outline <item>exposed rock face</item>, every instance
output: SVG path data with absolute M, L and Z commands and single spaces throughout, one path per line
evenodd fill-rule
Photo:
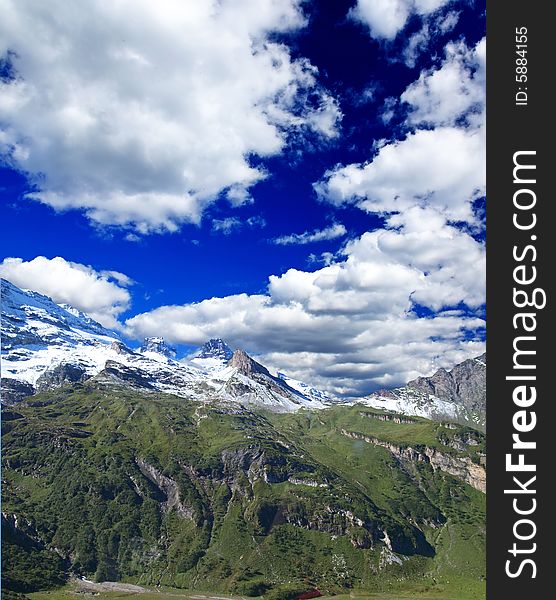
M 249 403 L 249 398 L 254 392 L 267 397 L 269 393 L 279 398 L 282 397 L 286 403 L 290 403 L 294 405 L 300 405 L 304 396 L 297 390 L 289 386 L 287 382 L 282 379 L 271 374 L 268 369 L 253 359 L 243 349 L 236 349 L 232 357 L 228 363 L 228 367 L 234 368 L 239 376 L 231 379 L 226 386 L 226 390 L 233 396 L 245 398 L 246 402 Z M 317 400 L 315 407 L 324 407 Z M 252 381 L 258 386 L 258 390 L 252 387 Z
M 437 469 L 454 476 L 482 492 L 486 492 L 486 472 L 484 464 L 477 465 L 467 456 L 453 456 L 427 446 L 417 449 L 410 446 L 400 446 L 374 437 L 348 431 L 342 429 L 343 434 L 353 439 L 360 439 L 374 445 L 386 448 L 400 460 L 412 462 L 416 461 L 429 463 L 433 469 Z
M 292 525 L 333 535 L 350 535 L 353 544 L 357 547 L 373 547 L 375 543 L 382 539 L 383 532 L 374 520 L 364 515 L 356 516 L 352 511 L 331 506 L 326 503 L 324 507 L 318 505 L 301 507 L 295 504 L 274 504 L 270 502 L 262 505 L 254 515 L 247 511 L 246 516 L 258 523 L 261 531 L 267 534 L 276 525 L 287 523 Z M 310 473 L 313 469 L 310 464 L 300 464 L 286 452 L 285 456 L 270 454 L 258 445 L 253 446 L 223 451 L 221 455 L 222 461 L 222 471 L 220 476 L 237 495 L 247 497 L 254 493 L 257 482 L 261 480 L 268 484 L 275 485 L 287 482 L 294 485 L 322 488 L 324 494 L 329 484 L 316 479 L 297 476 L 298 468 Z M 397 540 L 396 551 L 413 553 L 418 548 L 421 540 L 417 539 L 404 546 L 405 540 Z M 245 489 L 245 479 L 249 482 L 250 489 Z M 209 478 L 214 481 L 214 471 Z M 369 508 L 376 509 L 369 501 Z M 330 502 L 333 497 L 329 497 L 326 502 Z M 419 533 L 416 529 L 415 534 L 417 538 Z
M 126 345 L 119 341 L 114 341 L 111 345 L 111 349 L 115 351 L 117 354 L 124 355 L 134 355 L 135 353 L 129 348 Z
M 27 397 L 34 394 L 35 391 L 32 385 L 15 379 L 2 377 L 0 381 L 0 399 L 3 404 L 9 405 L 17 403 L 23 400 Z
M 84 381 L 89 377 L 82 366 L 66 363 L 61 363 L 52 369 L 45 371 L 38 379 L 36 385 L 37 392 L 44 391 L 57 388 L 67 383 L 75 383 Z
M 146 337 L 141 347 L 140 352 L 145 353 L 150 352 L 158 354 L 170 359 L 175 359 L 177 352 L 175 348 L 170 346 L 166 343 L 162 337 Z
M 264 374 L 271 377 L 270 372 L 262 365 L 253 359 L 242 349 L 236 349 L 233 354 L 229 362 L 229 366 L 237 369 L 242 374 L 249 377 L 256 373 Z
M 409 382 L 406 387 L 427 394 L 431 394 L 437 397 L 454 403 L 463 407 L 469 411 L 484 413 L 486 409 L 486 353 L 476 358 L 467 360 L 457 365 L 451 370 L 440 369 L 430 377 L 421 377 Z
M 451 447 L 460 452 L 465 452 L 470 447 L 479 445 L 482 441 L 479 434 L 477 432 L 470 430 L 471 431 L 464 432 L 449 438 L 440 434 L 439 439 L 443 444 Z
M 150 380 L 149 376 L 144 371 L 113 361 L 107 360 L 103 371 L 94 376 L 94 380 L 103 383 L 107 382 L 117 384 L 130 386 L 145 389 L 155 389 Z
M 384 414 L 364 412 L 360 412 L 359 415 L 365 418 L 370 418 L 386 422 L 393 422 L 399 424 L 411 424 L 416 422 L 416 419 L 395 414 Z
M 178 514 L 184 518 L 193 519 L 195 514 L 193 509 L 187 506 L 181 501 L 178 484 L 175 480 L 162 474 L 153 466 L 141 459 L 136 459 L 136 463 L 142 474 L 154 484 L 161 492 L 164 500 L 162 504 L 163 510 L 167 512 L 175 508 Z
M 406 386 L 389 390 L 381 390 L 360 400 L 361 403 L 382 410 L 423 417 L 443 422 L 451 420 L 481 430 L 486 427 L 486 357 L 484 354 L 476 358 L 467 360 L 455 366 L 452 370 L 440 369 L 431 377 L 421 377 L 409 382 Z
M 195 357 L 203 359 L 206 358 L 214 358 L 221 359 L 228 362 L 232 357 L 233 353 L 230 347 L 220 338 L 213 338 L 204 343 Z

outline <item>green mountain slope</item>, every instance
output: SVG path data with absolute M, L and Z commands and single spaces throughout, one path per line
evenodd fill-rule
M 81 384 L 32 397 L 25 405 L 3 412 L 3 586 L 22 593 L 57 585 L 72 573 L 92 578 L 250 595 L 291 596 L 316 588 L 327 594 L 352 589 L 389 590 L 407 580 L 428 586 L 456 585 L 467 591 L 461 598 L 483 597 L 485 495 L 481 492 L 484 437 L 471 429 L 413 418 L 402 418 L 359 406 L 293 414 L 256 413 L 236 406 L 194 404 L 168 395 Z

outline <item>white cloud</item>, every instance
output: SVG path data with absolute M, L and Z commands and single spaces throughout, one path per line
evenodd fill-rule
M 355 7 L 349 12 L 352 17 L 368 26 L 373 37 L 393 40 L 404 27 L 411 15 L 416 14 L 424 16 L 432 13 L 450 2 L 452 0 L 357 0 Z
M 262 216 L 256 215 L 249 217 L 245 222 L 248 226 L 253 227 L 258 227 L 262 228 L 266 227 L 267 223 L 265 219 Z
M 213 219 L 211 228 L 213 232 L 225 235 L 229 235 L 233 233 L 238 232 L 245 227 L 253 228 L 256 227 L 262 228 L 266 226 L 266 222 L 263 217 L 256 215 L 243 220 L 237 217 L 228 217 L 221 219 Z
M 343 236 L 348 232 L 342 223 L 336 223 L 321 230 L 315 230 L 311 232 L 307 231 L 300 234 L 295 233 L 278 237 L 271 241 L 278 245 L 302 245 L 317 242 L 335 239 Z
M 182 221 L 199 222 L 205 207 L 223 192 L 234 206 L 250 201 L 248 189 L 266 173 L 250 165 L 248 155 L 268 156 L 281 152 L 291 131 L 310 128 L 325 137 L 334 136 L 340 112 L 335 101 L 318 87 L 315 68 L 305 59 L 292 59 L 286 46 L 269 40 L 273 33 L 293 30 L 305 24 L 299 0 L 171 0 L 120 0 L 116 2 L 91 1 L 84 7 L 57 0 L 44 4 L 25 0 L 0 0 L 0 57 L 11 51 L 17 79 L 0 83 L 0 151 L 13 166 L 29 174 L 40 190 L 30 196 L 59 210 L 82 209 L 97 223 L 133 227 L 139 233 L 177 229 Z
M 455 311 L 450 307 L 463 303 L 472 308 L 484 303 L 484 282 L 476 276 L 484 260 L 484 248 L 467 234 L 447 224 L 441 214 L 431 209 L 414 208 L 406 213 L 389 218 L 386 229 L 367 233 L 346 245 L 341 254 L 327 266 L 312 272 L 291 269 L 281 276 L 270 276 L 267 294 L 249 295 L 245 294 L 209 299 L 181 306 L 164 306 L 136 316 L 126 322 L 127 331 L 131 336 L 161 335 L 176 343 L 199 344 L 210 337 L 222 337 L 237 345 L 260 354 L 263 362 L 341 394 L 360 394 L 384 385 L 394 385 L 441 365 L 447 366 L 481 351 L 484 345 L 479 341 L 465 341 L 464 330 L 472 331 L 483 324 L 480 319 Z M 431 318 L 419 318 L 413 309 L 415 302 L 439 312 Z M 461 279 L 460 271 L 474 274 Z
M 484 37 L 474 48 L 470 49 L 463 42 L 447 44 L 445 51 L 445 60 L 440 68 L 422 72 L 418 80 L 409 86 L 401 96 L 401 101 L 407 103 L 411 109 L 407 121 L 413 125 L 453 125 L 465 117 L 468 124 L 476 126 L 481 124 L 484 116 L 486 84 L 486 41 Z
M 239 230 L 242 226 L 240 218 L 235 217 L 229 217 L 222 219 L 214 219 L 212 222 L 212 231 L 221 233 L 225 235 L 229 235 L 235 231 Z
M 411 68 L 415 67 L 418 58 L 422 53 L 426 51 L 431 40 L 431 38 L 444 35 L 455 27 L 459 19 L 460 14 L 456 11 L 451 11 L 446 14 L 438 14 L 436 18 L 429 19 L 424 21 L 420 29 L 411 35 L 403 52 L 404 63 Z
M 30 289 L 49 296 L 57 303 L 67 303 L 80 310 L 107 327 L 118 327 L 117 317 L 130 306 L 130 293 L 126 288 L 134 282 L 124 274 L 114 271 L 97 272 L 92 267 L 68 261 L 61 257 L 49 259 L 41 255 L 28 261 L 18 258 L 5 258 L 0 265 L 0 276 L 25 289 Z
M 410 131 L 404 139 L 380 143 L 375 156 L 368 163 L 339 165 L 325 174 L 322 180 L 314 185 L 320 198 L 334 205 L 353 204 L 368 212 L 389 213 L 408 210 L 413 207 L 432 207 L 441 212 L 446 220 L 466 221 L 473 224 L 475 219 L 471 203 L 485 194 L 485 132 L 484 127 L 486 42 L 484 38 L 473 48 L 468 48 L 464 43 L 448 44 L 445 49 L 445 59 L 439 68 L 423 71 L 418 79 L 402 93 L 400 100 L 409 107 L 406 124 L 409 128 L 425 126 L 430 128 Z M 391 98 L 385 104 L 383 119 L 392 119 L 393 105 Z
M 385 229 L 366 233 L 345 246 L 343 263 L 337 255 L 326 267 L 312 273 L 291 270 L 279 277 L 270 277 L 269 293 L 272 304 L 299 306 L 321 325 L 311 334 L 318 340 L 318 331 L 337 332 L 337 349 L 322 353 L 284 349 L 268 351 L 267 360 L 300 376 L 315 370 L 322 383 L 348 394 L 368 390 L 369 386 L 393 386 L 421 373 L 429 373 L 439 366 L 450 366 L 483 348 L 478 338 L 466 342 L 465 330 L 472 333 L 481 323 L 472 316 L 482 309 L 485 299 L 485 248 L 463 228 L 449 223 L 463 220 L 473 228 L 477 224 L 471 203 L 485 194 L 484 69 L 485 43 L 483 39 L 471 50 L 461 43 L 447 45 L 445 59 L 439 68 L 425 71 L 402 95 L 400 100 L 409 108 L 406 124 L 408 131 L 404 139 L 375 143 L 376 153 L 367 163 L 336 166 L 314 186 L 321 199 L 337 206 L 353 204 L 366 211 L 386 215 Z M 385 119 L 391 118 L 394 105 L 390 100 L 385 106 Z M 430 310 L 431 318 L 416 317 L 426 309 Z M 333 315 L 337 318 L 333 326 L 324 320 Z M 453 308 L 462 305 L 468 307 L 463 313 Z
M 466 130 L 454 127 L 442 127 L 431 130 L 419 130 L 410 134 L 403 140 L 383 145 L 374 158 L 369 163 L 340 166 L 326 173 L 323 180 L 314 185 L 321 199 L 335 205 L 354 204 L 369 212 L 382 213 L 406 210 L 414 206 L 431 206 L 442 212 L 447 219 L 473 221 L 471 201 L 483 195 L 485 186 L 484 130 Z

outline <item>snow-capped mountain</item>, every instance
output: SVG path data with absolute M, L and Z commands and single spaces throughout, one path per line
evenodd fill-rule
M 11 350 L 44 347 L 53 344 L 57 345 L 83 343 L 89 345 L 117 338 L 117 334 L 104 328 L 98 323 L 83 313 L 74 308 L 64 304 L 57 305 L 48 297 L 33 291 L 24 291 L 2 278 L 0 288 L 0 292 L 2 315 L 2 350 Z
M 37 392 L 51 389 L 70 382 L 81 382 L 91 378 L 101 384 L 118 385 L 171 393 L 185 398 L 206 402 L 230 402 L 262 406 L 277 411 L 295 411 L 302 407 L 323 408 L 325 395 L 307 394 L 274 375 L 239 349 L 234 353 L 221 339 L 211 339 L 188 361 L 176 361 L 176 350 L 165 343 L 162 337 L 147 337 L 137 352 L 127 347 L 116 332 L 107 330 L 84 314 L 67 305 L 58 305 L 46 296 L 30 291 L 24 291 L 7 281 L 1 280 L 2 311 L 1 334 L 2 344 L 1 367 L 2 382 L 1 389 L 3 403 L 14 403 Z
M 303 382 L 290 377 L 284 373 L 278 372 L 277 377 L 284 382 L 291 388 L 314 401 L 327 405 L 328 405 L 340 402 L 332 396 L 325 392 L 309 385 Z
M 162 337 L 146 337 L 139 351 L 143 355 L 153 359 L 167 361 L 168 359 L 172 360 L 176 359 L 177 352 L 175 348 L 168 345 Z
M 229 346 L 220 338 L 212 338 L 203 344 L 203 345 L 195 355 L 197 359 L 205 359 L 210 358 L 222 360 L 226 362 L 232 358 L 233 352 Z
M 202 369 L 210 371 L 218 370 L 224 368 L 233 355 L 232 349 L 220 338 L 212 338 L 203 344 L 203 345 L 190 359 L 190 363 Z
M 118 333 L 106 329 L 86 315 L 68 305 L 58 305 L 49 298 L 36 292 L 22 290 L 5 280 L 1 280 L 1 395 L 3 403 L 14 403 L 37 392 L 55 388 L 66 383 L 82 382 L 91 378 L 100 384 L 119 385 L 169 393 L 200 402 L 219 402 L 261 406 L 276 411 L 295 411 L 302 407 L 320 409 L 328 407 L 341 401 L 314 387 L 280 373 L 275 376 L 240 349 L 234 351 L 220 338 L 210 339 L 195 353 L 186 359 L 176 361 L 176 350 L 167 344 L 162 337 L 147 337 L 139 349 L 133 350 L 123 342 Z M 421 377 L 400 388 L 381 391 L 349 403 L 359 402 L 378 409 L 440 420 L 458 421 L 481 429 L 485 424 L 485 397 L 486 359 L 484 355 L 455 366 L 450 372 L 442 368 L 430 377 Z
M 472 359 L 466 360 L 449 370 L 441 368 L 430 377 L 420 377 L 409 382 L 406 386 L 390 390 L 382 390 L 360 400 L 360 403 L 379 409 L 438 420 L 456 421 L 483 430 L 486 424 L 486 354 Z
M 241 398 L 242 403 L 263 406 L 286 412 L 298 410 L 300 407 L 325 409 L 326 405 L 322 400 L 317 400 L 300 392 L 287 384 L 284 380 L 271 374 L 268 369 L 253 359 L 242 350 L 238 348 L 233 354 L 225 369 L 217 374 L 218 378 L 227 379 L 222 391 L 229 399 Z
M 29 390 L 40 389 L 40 379 L 47 370 L 55 368 L 62 363 L 69 363 L 84 372 L 92 372 L 106 361 L 105 354 L 113 342 L 118 341 L 117 334 L 106 329 L 82 313 L 70 307 L 55 304 L 51 299 L 35 292 L 21 290 L 6 280 L 1 280 L 1 302 L 2 380 L 3 396 L 10 396 L 8 389 L 13 389 L 16 399 L 21 394 L 28 395 Z M 72 373 L 71 377 L 76 377 L 76 373 Z

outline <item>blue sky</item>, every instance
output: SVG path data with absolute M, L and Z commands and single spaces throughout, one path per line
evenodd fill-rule
M 110 9 L 93 0 L 79 13 L 56 1 L 47 13 L 31 2 L 5 3 L 10 16 L 0 28 L 3 98 L 0 104 L 2 233 L 0 274 L 16 283 L 77 306 L 132 339 L 159 334 L 185 349 L 215 334 L 256 354 L 269 365 L 342 394 L 362 394 L 480 353 L 484 338 L 484 216 L 481 210 L 484 187 L 484 6 L 482 2 L 435 0 L 316 2 L 242 0 L 136 3 L 133 12 L 125 1 Z

